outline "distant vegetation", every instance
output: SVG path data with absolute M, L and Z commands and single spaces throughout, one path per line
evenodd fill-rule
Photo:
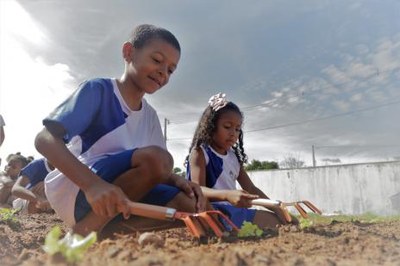
M 249 163 L 244 166 L 244 167 L 246 171 L 261 170 L 279 169 L 279 166 L 277 162 L 271 161 L 264 161 L 254 160 L 254 159 Z
M 327 216 L 308 213 L 309 218 L 306 219 L 299 217 L 301 229 L 315 225 L 319 225 L 330 224 L 336 222 L 350 222 L 371 223 L 387 222 L 394 221 L 400 221 L 400 215 L 388 216 L 381 216 L 371 213 L 367 213 L 360 215 L 333 215 Z

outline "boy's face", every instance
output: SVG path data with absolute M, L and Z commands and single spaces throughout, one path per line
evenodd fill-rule
M 131 61 L 128 62 L 129 66 L 128 72 L 129 76 L 136 87 L 142 92 L 152 94 L 168 83 L 170 77 L 177 67 L 180 57 L 180 52 L 170 44 L 161 39 L 154 39 L 148 41 L 141 49 L 137 49 L 132 46 Z
M 216 129 L 212 137 L 212 147 L 219 153 L 223 154 L 233 146 L 237 141 L 239 137 L 241 131 L 242 121 L 242 116 L 236 112 L 232 111 L 228 111 L 225 113 L 221 114 L 217 122 Z

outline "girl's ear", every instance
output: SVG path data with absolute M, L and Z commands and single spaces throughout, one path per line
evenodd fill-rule
M 132 44 L 133 43 L 127 42 L 126 41 L 123 45 L 122 52 L 123 57 L 126 62 L 131 62 L 133 58 L 134 50 L 135 49 Z

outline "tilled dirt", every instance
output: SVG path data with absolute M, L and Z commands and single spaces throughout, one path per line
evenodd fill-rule
M 186 228 L 180 228 L 154 232 L 163 239 L 163 245 L 139 245 L 138 241 L 139 233 L 127 235 L 117 235 L 112 239 L 105 239 L 92 246 L 78 265 L 204 265 L 208 266 L 217 265 L 400 265 L 400 221 L 373 223 L 363 223 L 355 222 L 333 222 L 328 225 L 318 225 L 301 230 L 292 226 L 282 227 L 276 230 L 265 231 L 264 237 L 258 238 L 240 239 L 232 237 L 228 239 L 209 239 L 207 243 L 202 243 L 192 238 Z M 66 263 L 61 260 L 47 256 L 41 248 L 46 234 L 55 225 L 59 225 L 65 230 L 60 220 L 54 214 L 18 215 L 16 217 L 18 223 L 0 222 L 0 265 L 61 265 Z

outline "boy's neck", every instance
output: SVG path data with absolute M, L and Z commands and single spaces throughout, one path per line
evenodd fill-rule
M 118 88 L 125 102 L 132 111 L 137 111 L 141 109 L 142 105 L 142 99 L 145 93 L 141 93 L 134 89 L 133 86 L 130 86 L 128 81 L 123 77 L 120 79 L 116 80 Z

